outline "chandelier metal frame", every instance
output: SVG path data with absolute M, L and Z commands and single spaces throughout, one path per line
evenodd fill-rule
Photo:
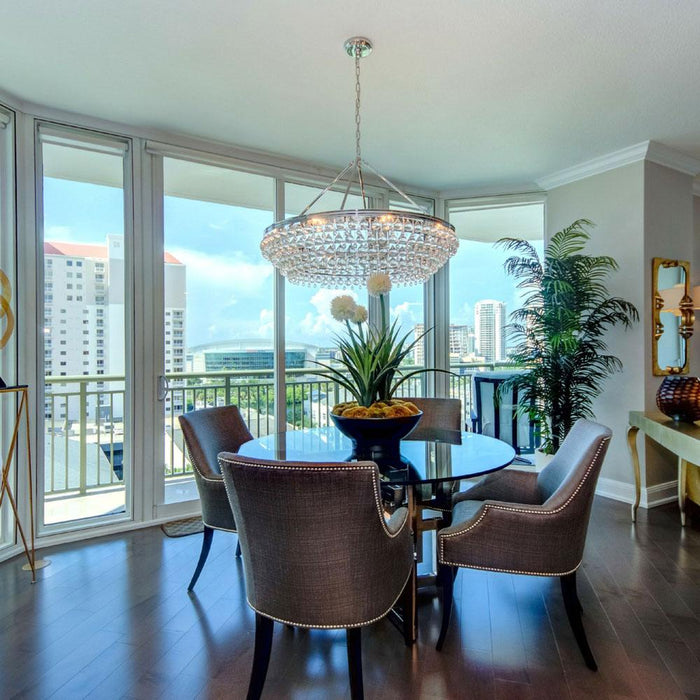
M 352 37 L 345 42 L 345 50 L 355 61 L 355 157 L 305 208 L 301 214 L 270 225 L 265 229 L 260 251 L 291 283 L 336 288 L 364 286 L 369 275 L 378 272 L 387 273 L 395 286 L 423 283 L 447 262 L 458 248 L 458 239 L 451 224 L 430 214 L 364 159 L 361 152 L 361 114 L 360 59 L 372 53 L 372 43 L 365 37 Z M 417 212 L 369 208 L 365 185 L 365 169 L 369 170 Z M 340 209 L 315 213 L 308 212 L 322 197 L 347 177 L 347 181 Z M 362 199 L 362 209 L 345 209 L 346 201 L 354 183 L 358 184 Z

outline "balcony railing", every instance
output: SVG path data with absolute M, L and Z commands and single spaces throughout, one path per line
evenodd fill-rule
M 123 487 L 123 468 L 125 385 L 123 376 L 94 375 L 67 377 L 46 377 L 45 414 L 45 493 L 53 497 L 83 496 L 90 493 Z M 261 436 L 274 432 L 274 379 L 271 369 L 200 373 L 168 374 L 168 386 L 164 402 L 165 420 L 165 449 L 163 465 L 166 480 L 188 477 L 192 470 L 185 448 L 177 417 L 184 412 L 201 408 L 237 404 L 253 435 Z M 328 425 L 330 408 L 335 404 L 349 399 L 344 388 L 321 373 L 304 368 L 287 370 L 285 403 L 287 430 Z M 451 365 L 450 396 L 461 399 L 464 413 L 464 423 L 468 425 L 472 405 L 471 378 L 475 372 L 494 369 L 505 364 L 482 364 L 463 363 Z M 405 382 L 400 389 L 400 396 L 419 396 L 423 394 L 424 376 L 418 375 Z

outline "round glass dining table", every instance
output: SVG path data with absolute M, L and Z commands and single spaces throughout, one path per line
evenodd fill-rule
M 407 505 L 415 543 L 417 563 L 422 561 L 423 534 L 444 525 L 444 513 L 436 517 L 425 517 L 426 513 L 450 509 L 452 495 L 460 480 L 480 476 L 502 469 L 510 464 L 515 457 L 515 451 L 510 445 L 494 438 L 474 433 L 417 427 L 407 438 L 401 441 L 401 464 L 380 468 L 383 501 L 389 506 Z M 272 434 L 251 440 L 240 447 L 239 454 L 265 460 L 328 462 L 349 462 L 353 444 L 333 426 L 327 426 Z M 417 617 L 416 613 L 418 588 L 435 584 L 434 574 L 420 576 L 414 566 L 410 600 L 403 609 L 394 609 L 390 617 L 402 630 L 407 643 L 413 643 L 417 636 Z
M 510 445 L 497 439 L 475 433 L 423 428 L 419 427 L 401 443 L 401 464 L 381 469 L 381 478 L 383 483 L 401 486 L 435 485 L 441 482 L 453 482 L 486 474 L 504 468 L 512 462 L 516 453 Z M 335 462 L 348 461 L 352 451 L 352 445 L 349 439 L 332 426 L 271 434 L 251 440 L 240 447 L 239 454 L 250 457 L 288 461 Z

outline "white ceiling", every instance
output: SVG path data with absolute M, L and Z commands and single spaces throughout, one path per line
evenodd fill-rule
M 341 167 L 353 156 L 353 64 L 341 48 L 345 39 L 359 33 L 373 40 L 375 52 L 363 62 L 363 149 L 366 159 L 396 181 L 437 189 L 505 188 L 528 184 L 555 171 L 651 139 L 700 159 L 700 2 L 696 0 L 445 0 L 356 0 L 342 3 L 333 0 L 75 0 L 25 0 L 0 4 L 0 89 L 28 101 L 137 126 L 213 139 Z

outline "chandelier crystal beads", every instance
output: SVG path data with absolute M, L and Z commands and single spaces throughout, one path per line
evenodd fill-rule
M 275 223 L 266 229 L 261 245 L 262 253 L 291 283 L 332 288 L 362 287 L 372 273 L 380 272 L 388 274 L 395 285 L 410 285 L 424 282 L 447 262 L 457 250 L 458 242 L 453 225 L 426 213 L 416 213 L 410 211 L 368 209 L 363 167 L 368 168 L 414 209 L 422 212 L 421 207 L 362 158 L 360 144 L 360 59 L 372 52 L 371 42 L 360 36 L 345 41 L 346 52 L 355 59 L 356 95 L 355 105 L 356 143 L 356 157 L 305 209 L 301 215 Z M 315 203 L 347 175 L 348 179 L 340 210 L 308 213 Z M 363 199 L 363 209 L 343 209 L 350 189 L 356 181 Z

